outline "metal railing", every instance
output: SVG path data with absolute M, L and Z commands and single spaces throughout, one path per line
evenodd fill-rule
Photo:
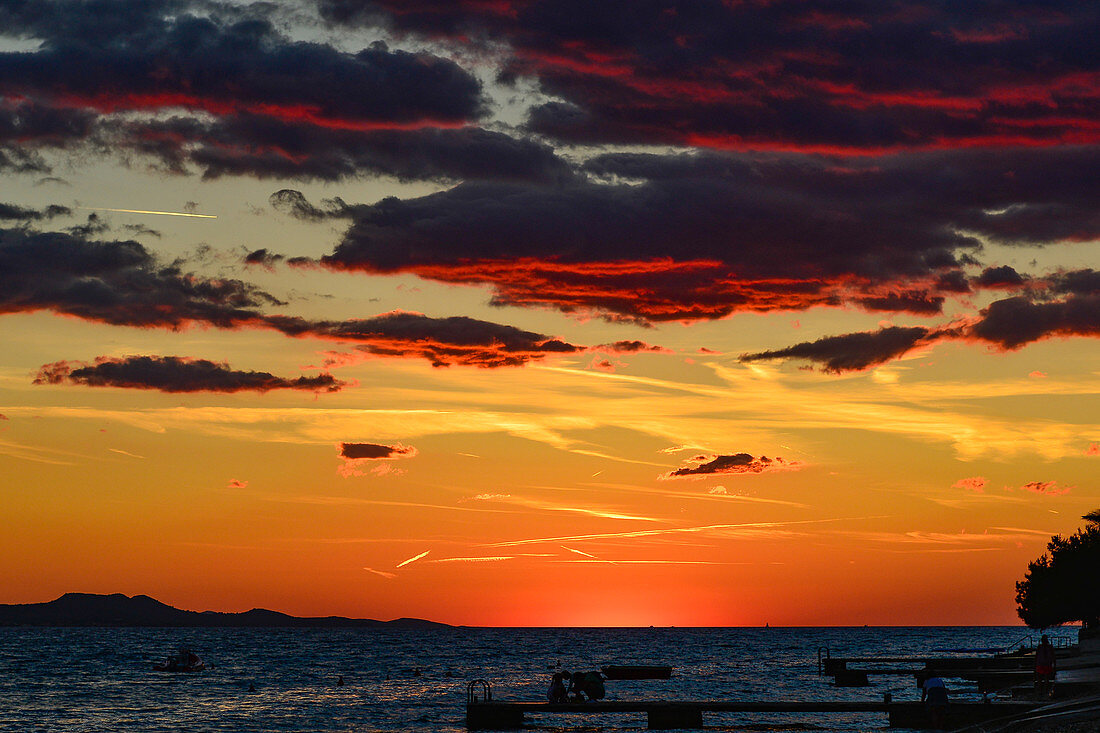
M 468 683 L 467 688 L 467 703 L 492 702 L 492 694 L 490 685 L 485 679 L 478 679 Z M 479 700 L 478 693 L 480 690 L 481 696 Z
M 1003 651 L 1006 653 L 1016 650 L 1023 652 L 1037 648 L 1034 635 L 1029 633 L 1008 645 Z M 1072 636 L 1053 636 L 1047 635 L 1048 639 L 1055 648 L 1066 649 L 1074 646 L 1076 643 Z

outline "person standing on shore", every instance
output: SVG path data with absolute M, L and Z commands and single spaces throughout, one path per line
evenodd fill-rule
M 946 687 L 942 679 L 938 677 L 929 677 L 923 682 L 921 694 L 921 701 L 927 705 L 931 715 L 932 727 L 936 729 L 944 729 L 948 702 L 948 696 Z
M 1035 661 L 1035 691 L 1038 698 L 1053 697 L 1053 685 L 1056 672 L 1056 657 L 1054 649 L 1047 635 L 1043 635 L 1039 645 L 1036 650 Z

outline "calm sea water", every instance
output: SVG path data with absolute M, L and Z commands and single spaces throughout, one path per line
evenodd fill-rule
M 670 664 L 675 668 L 671 681 L 608 681 L 608 699 L 800 699 L 881 701 L 884 691 L 893 690 L 895 699 L 919 699 L 911 678 L 874 678 L 872 688 L 835 689 L 816 673 L 818 648 L 829 647 L 834 656 L 945 654 L 964 649 L 1006 647 L 1028 634 L 1023 627 L 964 628 L 686 629 L 450 629 L 416 632 L 349 630 L 217 629 L 0 629 L 0 731 L 280 732 L 463 731 L 466 682 L 483 677 L 492 683 L 495 699 L 543 700 L 552 668 L 559 663 L 570 670 L 590 670 L 609 663 Z M 706 714 L 707 727 L 729 730 L 760 730 L 760 723 L 791 730 L 813 725 L 829 731 L 864 731 L 885 728 L 885 715 L 749 716 Z M 644 730 L 644 713 L 607 717 L 528 716 L 534 730 Z M 151 667 L 181 645 L 191 646 L 207 663 L 207 671 L 192 675 L 155 672 Z M 952 694 L 974 694 L 956 684 Z

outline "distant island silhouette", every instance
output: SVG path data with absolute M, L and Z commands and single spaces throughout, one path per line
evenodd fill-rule
M 449 625 L 421 619 L 407 618 L 385 621 L 334 616 L 322 617 L 296 617 L 284 613 L 258 608 L 239 613 L 207 611 L 200 612 L 178 609 L 144 595 L 127 596 L 121 593 L 111 594 L 67 593 L 54 601 L 26 604 L 0 604 L 0 626 L 125 627 L 279 627 L 408 629 L 448 628 Z

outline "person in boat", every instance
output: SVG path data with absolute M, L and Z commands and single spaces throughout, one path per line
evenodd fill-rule
M 176 668 L 181 671 L 192 671 L 197 669 L 202 662 L 198 655 L 186 647 L 180 647 L 176 662 Z
M 931 716 L 932 728 L 941 729 L 945 728 L 946 711 L 948 703 L 948 695 L 946 687 L 942 679 L 938 677 L 928 677 L 922 685 L 921 700 L 929 709 Z
M 1042 635 L 1040 642 L 1036 650 L 1035 659 L 1035 691 L 1037 697 L 1051 697 L 1053 693 L 1053 686 L 1056 673 L 1056 657 L 1054 649 L 1047 635 Z
M 162 671 L 175 672 L 188 672 L 199 671 L 204 668 L 204 664 L 200 657 L 188 648 L 184 646 L 180 646 L 175 655 L 168 657 L 165 663 L 156 666 L 155 669 Z
M 570 680 L 572 675 L 567 671 L 556 672 L 552 675 L 551 682 L 547 692 L 547 698 L 550 703 L 563 703 L 567 701 L 567 690 L 566 681 Z

